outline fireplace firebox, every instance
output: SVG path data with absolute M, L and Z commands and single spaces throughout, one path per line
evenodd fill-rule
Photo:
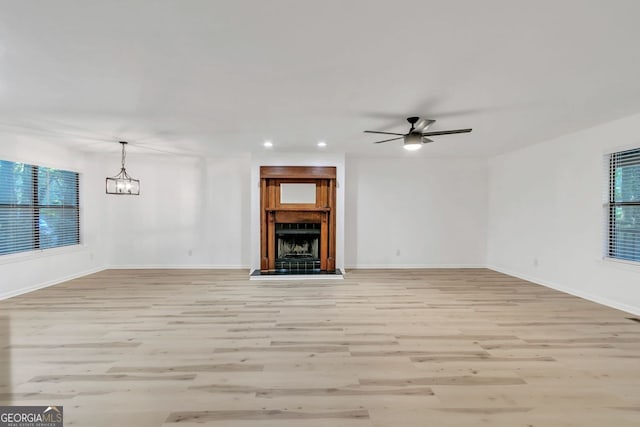
M 319 253 L 321 229 L 321 223 L 276 223 L 276 230 L 277 249 L 276 260 L 276 271 L 320 271 L 321 264 Z
M 336 192 L 336 167 L 265 166 L 260 167 L 261 184 L 261 272 L 336 272 L 335 264 L 336 236 L 335 210 Z

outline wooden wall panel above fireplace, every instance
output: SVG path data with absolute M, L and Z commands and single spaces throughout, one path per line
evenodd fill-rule
M 305 269 L 309 265 L 319 266 L 319 271 L 335 272 L 336 246 L 336 167 L 276 166 L 262 166 L 260 170 L 261 186 L 261 226 L 261 272 L 268 272 L 291 269 Z M 292 259 L 286 262 L 278 252 L 278 237 L 276 233 L 276 224 L 306 224 L 320 224 L 319 245 L 319 253 L 317 259 L 303 261 Z M 315 184 L 315 203 L 281 203 L 281 184 Z

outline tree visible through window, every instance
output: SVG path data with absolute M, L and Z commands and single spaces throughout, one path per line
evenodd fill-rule
M 609 194 L 606 206 L 608 218 L 608 229 L 607 256 L 613 258 L 640 262 L 640 149 L 635 149 L 610 154 L 609 159 Z
M 42 249 L 79 244 L 79 175 L 74 172 L 0 160 L 0 255 Z

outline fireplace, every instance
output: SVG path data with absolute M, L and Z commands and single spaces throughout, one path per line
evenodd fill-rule
M 276 265 L 275 267 L 277 271 L 320 271 L 321 264 L 320 259 L 320 247 L 321 223 L 277 223 L 275 228 L 276 238 Z
M 336 167 L 301 167 L 293 166 L 285 167 L 263 166 L 260 168 L 261 176 L 261 272 L 335 272 L 336 231 L 335 216 L 335 201 Z

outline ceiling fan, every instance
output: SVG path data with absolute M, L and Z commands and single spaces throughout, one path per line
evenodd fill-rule
M 398 136 L 393 138 L 375 142 L 376 144 L 403 139 L 404 139 L 404 148 L 411 151 L 417 150 L 424 144 L 434 142 L 427 136 L 450 135 L 448 134 L 468 133 L 472 131 L 472 128 L 441 131 L 427 132 L 426 131 L 429 127 L 435 123 L 435 120 L 416 117 L 408 117 L 407 120 L 411 125 L 409 132 L 405 134 L 377 131 L 371 131 L 365 130 L 364 133 L 369 133 L 389 135 L 393 135 Z

